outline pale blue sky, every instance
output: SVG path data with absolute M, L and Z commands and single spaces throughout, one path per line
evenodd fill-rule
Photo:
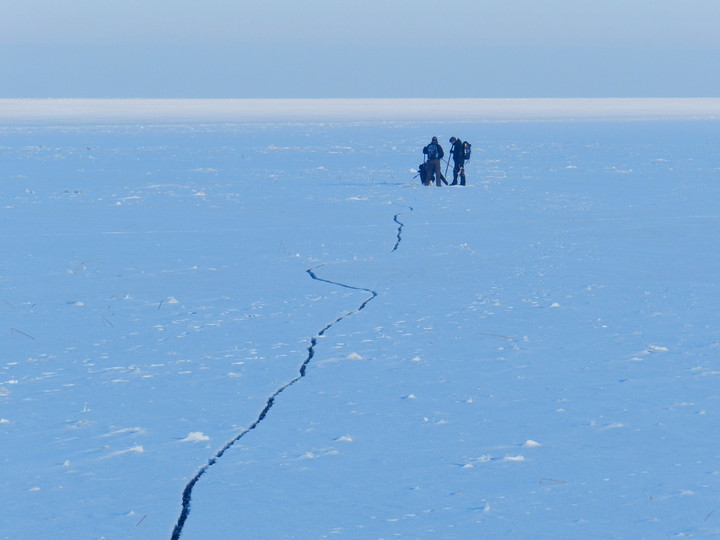
M 449 3 L 425 0 L 245 0 L 4 0 L 0 28 L 0 97 L 646 97 L 718 97 L 720 74 L 715 64 L 720 50 L 720 0 L 455 0 Z

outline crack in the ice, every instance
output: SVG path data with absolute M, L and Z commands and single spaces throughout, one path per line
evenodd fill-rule
M 175 540 L 179 539 L 186 521 L 189 515 L 193 489 L 202 476 L 223 456 L 225 452 L 246 435 L 257 427 L 265 418 L 274 404 L 276 399 L 279 395 L 304 377 L 308 366 L 314 356 L 318 338 L 322 337 L 333 326 L 346 318 L 364 309 L 369 302 L 377 296 L 376 292 L 370 289 L 353 286 L 320 278 L 312 271 L 322 265 L 305 270 L 312 279 L 348 289 L 368 292 L 371 296 L 361 303 L 358 308 L 342 315 L 321 329 L 315 336 L 311 338 L 307 356 L 299 369 L 299 375 L 283 385 L 268 398 L 265 405 L 257 419 L 247 428 L 229 441 L 202 467 L 188 483 L 183 491 L 182 502 L 182 511 L 173 531 L 171 539 Z
M 405 224 L 398 220 L 398 216 L 404 212 L 399 213 L 394 215 L 393 219 L 398 225 L 396 237 L 396 243 L 391 251 L 394 252 L 398 249 L 400 244 L 402 241 L 402 231 Z M 408 206 L 409 210 L 413 211 L 412 207 Z
M 367 288 L 353 286 L 342 283 L 320 278 L 315 274 L 314 270 L 324 265 L 320 265 L 306 270 L 307 274 L 314 280 L 352 290 L 368 292 L 370 296 L 355 309 L 340 316 L 324 327 L 314 336 L 310 340 L 310 345 L 307 349 L 308 353 L 306 358 L 299 368 L 299 374 L 291 380 L 280 387 L 268 398 L 264 407 L 257 418 L 252 424 L 229 441 L 202 467 L 198 471 L 187 484 L 183 491 L 182 500 L 182 509 L 173 531 L 171 540 L 179 540 L 190 512 L 193 489 L 202 476 L 238 441 L 255 429 L 265 418 L 275 403 L 276 398 L 283 392 L 306 376 L 307 368 L 314 356 L 318 338 L 323 337 L 328 330 L 346 318 L 364 309 L 368 303 L 378 296 L 377 292 Z M 397 240 L 392 252 L 397 250 L 402 240 L 402 231 L 404 224 L 397 219 L 402 212 L 395 215 L 393 219 L 398 225 Z M 407 207 L 412 211 L 413 207 Z

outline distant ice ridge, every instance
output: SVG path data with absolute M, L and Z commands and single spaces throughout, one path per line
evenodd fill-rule
M 428 99 L 422 98 L 337 99 L 0 99 L 0 123 L 20 125 L 34 124 L 177 123 L 231 123 L 277 121 L 283 122 L 344 121 L 532 121 L 690 119 L 720 119 L 720 98 L 535 98 L 531 99 L 467 98 Z

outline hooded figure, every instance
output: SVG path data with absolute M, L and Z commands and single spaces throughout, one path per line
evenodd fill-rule
M 427 163 L 425 169 L 426 177 L 423 183 L 426 185 L 431 185 L 434 175 L 435 181 L 437 186 L 441 186 L 441 182 L 447 183 L 441 171 L 441 160 L 444 156 L 444 152 L 442 147 L 439 143 L 437 137 L 433 137 L 430 144 L 429 144 L 423 148 L 423 152 L 427 157 Z
M 466 180 L 464 168 L 465 158 L 465 152 L 464 143 L 459 139 L 455 137 L 451 137 L 450 142 L 452 146 L 450 151 L 454 162 L 453 175 L 453 182 L 449 185 L 458 185 L 458 175 L 460 178 L 460 185 L 465 186 L 466 184 Z

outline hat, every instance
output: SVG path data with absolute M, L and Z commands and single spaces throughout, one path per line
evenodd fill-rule
M 438 140 L 436 136 L 435 136 L 432 138 L 432 142 L 437 142 Z
M 456 137 L 451 137 L 449 140 L 450 143 L 454 143 L 457 140 Z

